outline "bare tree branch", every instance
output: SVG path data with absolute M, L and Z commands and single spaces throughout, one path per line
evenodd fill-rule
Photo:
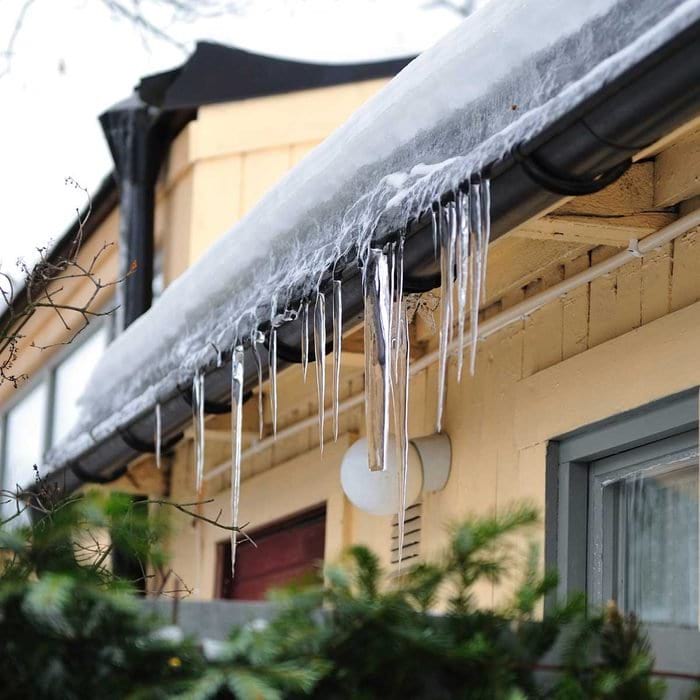
M 17 15 L 9 38 L 5 50 L 0 52 L 0 56 L 3 60 L 4 66 L 0 68 L 0 78 L 4 77 L 11 69 L 12 61 L 14 54 L 16 41 L 21 31 L 29 9 L 34 4 L 35 0 L 24 0 Z
M 475 8 L 475 0 L 431 0 L 422 6 L 426 9 L 444 8 L 465 17 L 471 14 Z
M 186 24 L 200 18 L 209 18 L 232 14 L 240 14 L 252 4 L 252 0 L 91 0 L 95 3 L 99 3 L 104 7 L 118 20 L 125 20 L 141 31 L 146 38 L 152 38 L 169 43 L 184 51 L 188 49 L 185 43 L 178 40 L 168 29 L 178 24 Z M 24 0 L 17 13 L 4 50 L 0 51 L 0 79 L 11 71 L 17 40 L 23 28 L 27 16 L 31 7 L 37 4 L 37 0 Z
M 92 203 L 88 191 L 71 178 L 67 178 L 66 183 L 82 191 L 85 195 L 87 203 L 84 213 L 76 209 L 78 228 L 65 257 L 54 260 L 46 247 L 38 248 L 39 260 L 32 265 L 20 260 L 18 266 L 24 277 L 25 304 L 16 304 L 16 294 L 14 282 L 8 273 L 0 270 L 0 294 L 6 306 L 5 318 L 0 328 L 0 384 L 8 380 L 16 387 L 26 377 L 13 371 L 26 325 L 39 309 L 46 309 L 56 315 L 63 327 L 70 334 L 64 341 L 43 345 L 33 341 L 30 346 L 42 350 L 70 343 L 87 328 L 92 320 L 112 314 L 117 307 L 104 310 L 99 307 L 101 292 L 121 283 L 135 268 L 130 269 L 125 276 L 104 282 L 98 274 L 99 264 L 114 244 L 106 242 L 101 246 L 87 263 L 80 262 L 79 256 L 85 233 L 85 226 L 92 212 Z M 88 297 L 80 302 L 63 301 L 61 296 L 66 290 L 66 284 L 75 283 L 80 280 L 86 282 L 91 289 Z M 79 319 L 77 327 L 68 319 L 72 315 Z

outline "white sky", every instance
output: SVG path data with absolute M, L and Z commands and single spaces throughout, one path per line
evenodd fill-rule
M 111 160 L 96 116 L 106 108 L 129 94 L 140 77 L 181 64 L 187 55 L 171 44 L 144 36 L 128 22 L 113 17 L 100 0 L 33 0 L 17 42 L 10 72 L 0 79 L 0 266 L 10 273 L 18 256 L 31 257 L 36 246 L 59 238 L 84 202 L 84 195 L 65 184 L 65 178 L 70 176 L 92 192 L 111 168 Z M 172 25 L 168 34 L 189 45 L 198 39 L 210 39 L 260 52 L 309 60 L 333 62 L 375 59 L 414 53 L 430 46 L 457 23 L 460 18 L 450 10 L 431 7 L 430 0 L 250 0 L 244 15 Z M 0 0 L 0 51 L 4 50 L 17 13 L 24 0 Z

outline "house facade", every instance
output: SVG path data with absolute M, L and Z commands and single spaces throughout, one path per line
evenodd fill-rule
M 531 149 L 492 170 L 492 230 L 484 289 L 479 300 L 480 327 L 474 375 L 465 368 L 459 381 L 454 351 L 447 362 L 441 431 L 450 441 L 448 478 L 430 487 L 428 458 L 423 457 L 422 487 L 407 508 L 401 558 L 408 563 L 438 556 L 447 539 L 446 526 L 469 514 L 500 513 L 521 502 L 535 503 L 543 517 L 537 533 L 544 563 L 559 568 L 561 594 L 584 589 L 594 605 L 614 598 L 651 625 L 658 662 L 666 670 L 682 672 L 692 666 L 678 649 L 700 650 L 700 495 L 697 439 L 700 329 L 700 104 L 697 95 L 697 17 L 649 54 L 628 66 L 548 131 L 542 130 Z M 336 559 L 349 544 L 370 545 L 390 571 L 399 560 L 399 514 L 377 516 L 350 502 L 339 475 L 350 446 L 367 435 L 364 318 L 347 313 L 344 324 L 338 396 L 326 385 L 322 451 L 314 362 L 306 372 L 290 348 L 276 351 L 280 362 L 274 386 L 267 371 L 261 383 L 246 380 L 243 407 L 239 520 L 259 545 L 239 544 L 235 578 L 230 573 L 231 552 L 228 533 L 180 513 L 173 516 L 172 568 L 197 597 L 260 598 L 269 587 L 308 575 L 315 561 Z M 169 146 L 156 192 L 155 243 L 166 287 L 195 263 L 227 226 L 243 216 L 276 179 L 293 170 L 268 201 L 306 171 L 293 167 L 386 81 L 376 79 L 202 106 Z M 98 456 L 112 438 L 100 433 L 74 464 L 59 464 L 74 482 L 107 475 L 104 487 L 191 503 L 206 519 L 226 519 L 231 510 L 232 456 L 231 409 L 224 391 L 210 390 L 202 439 L 197 437 L 190 388 L 181 386 L 171 405 L 162 398 L 165 424 L 160 470 L 153 455 L 153 405 L 119 427 L 128 449 L 145 453 L 124 463 Z M 430 245 L 420 259 L 429 269 L 405 285 L 412 368 L 409 386 L 408 435 L 412 439 L 435 434 L 441 383 L 441 337 L 446 299 Z M 46 405 L 60 400 L 60 356 L 25 352 L 20 359 L 32 377 L 25 390 L 3 386 L 5 474 L 16 480 L 13 416 L 47 375 Z M 598 109 L 610 119 L 622 112 L 619 128 L 630 140 L 621 142 L 613 129 L 596 139 L 595 154 L 584 152 Z M 118 211 L 114 209 L 96 226 L 85 247 L 118 240 Z M 499 199 L 509 176 L 529 183 L 532 193 Z M 483 605 L 497 605 L 508 591 L 486 585 L 478 593 Z M 65 337 L 59 326 L 36 318 L 31 334 Z M 430 229 L 420 221 L 407 234 L 406 245 Z M 105 274 L 117 275 L 115 254 L 105 257 Z M 230 357 L 210 370 L 230 373 Z M 677 59 L 690 72 L 685 77 L 672 67 Z M 337 437 L 333 419 L 335 398 L 339 403 Z M 195 487 L 198 468 L 203 468 L 201 493 Z M 641 89 L 648 78 L 658 93 Z M 195 441 L 205 450 L 199 465 Z M 667 107 L 650 101 L 654 93 Z

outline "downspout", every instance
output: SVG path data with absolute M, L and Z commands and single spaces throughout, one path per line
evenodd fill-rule
M 100 121 L 113 158 L 120 196 L 120 277 L 125 279 L 119 286 L 118 328 L 123 330 L 149 309 L 153 301 L 152 292 L 154 252 L 154 224 L 155 186 L 163 152 L 162 141 L 158 136 L 156 121 L 158 110 L 146 104 L 135 94 L 126 100 L 115 105 L 100 116 Z

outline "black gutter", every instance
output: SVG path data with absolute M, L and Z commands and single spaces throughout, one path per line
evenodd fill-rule
M 561 195 L 542 185 L 542 179 L 532 175 L 539 168 L 564 186 L 573 181 L 592 183 L 602 175 L 621 169 L 633 154 L 700 114 L 700 22 L 689 28 L 547 129 L 538 137 L 490 169 L 492 200 L 492 241 L 560 200 Z M 414 290 L 434 287 L 440 281 L 433 253 L 429 217 L 425 214 L 407 233 L 405 258 L 407 279 Z M 118 469 L 138 456 L 139 452 L 129 447 L 116 432 L 82 456 L 79 467 L 82 474 L 100 474 Z M 355 263 L 342 270 L 345 325 L 349 327 L 361 319 L 363 313 L 360 275 Z M 170 439 L 191 421 L 191 408 L 183 395 L 175 395 L 161 405 L 165 439 Z M 230 363 L 226 361 L 222 367 L 213 369 L 206 375 L 205 392 L 210 400 L 225 403 L 228 399 L 230 380 Z M 279 363 L 280 368 L 297 359 L 300 332 L 299 321 L 287 323 L 278 329 L 278 343 L 286 360 Z M 154 429 L 153 411 L 136 418 L 129 426 L 130 435 L 151 442 Z M 66 467 L 50 476 L 70 489 L 80 486 L 81 480 Z M 245 359 L 245 388 L 250 391 L 257 381 L 252 354 L 248 348 Z M 534 159 L 537 168 L 528 167 L 528 159 Z

